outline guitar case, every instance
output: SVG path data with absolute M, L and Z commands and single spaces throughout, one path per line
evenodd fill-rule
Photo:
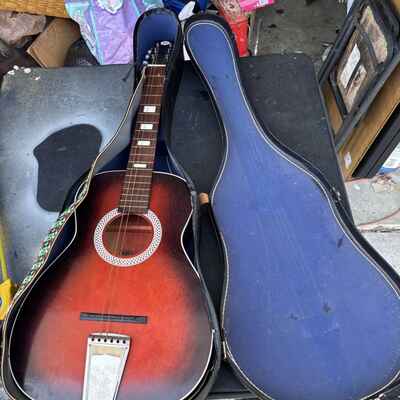
M 172 112 L 181 76 L 183 59 L 182 53 L 183 39 L 179 21 L 174 13 L 166 9 L 157 8 L 144 12 L 136 24 L 134 35 L 134 53 L 135 61 L 129 73 L 134 75 L 134 87 L 127 108 L 119 126 L 114 135 L 97 157 L 88 171 L 72 188 L 64 205 L 64 209 L 44 240 L 37 259 L 30 272 L 19 287 L 3 325 L 3 350 L 1 364 L 2 379 L 6 393 L 14 400 L 24 400 L 28 399 L 15 380 L 10 364 L 10 336 L 20 308 L 37 279 L 46 279 L 46 272 L 50 270 L 55 261 L 75 238 L 76 222 L 75 212 L 85 200 L 89 190 L 93 176 L 99 172 L 118 169 L 125 169 L 126 165 L 134 118 L 139 105 L 144 80 L 141 76 L 140 70 L 148 50 L 152 48 L 156 42 L 167 41 L 173 43 L 167 69 L 165 94 L 163 98 L 159 137 L 156 150 L 155 171 L 163 171 L 176 174 L 185 179 L 191 192 L 193 211 L 191 223 L 185 233 L 184 241 L 190 257 L 200 277 L 204 300 L 207 306 L 214 342 L 208 371 L 192 393 L 191 398 L 205 400 L 215 380 L 221 360 L 221 347 L 218 320 L 200 269 L 198 259 L 198 197 L 193 184 L 170 150 L 169 144 Z
M 216 113 L 224 132 L 225 155 L 211 193 L 211 205 L 225 259 L 226 269 L 220 320 L 224 356 L 245 386 L 262 399 L 287 400 L 356 400 L 382 398 L 397 392 L 400 372 L 400 316 L 399 277 L 389 264 L 371 247 L 353 225 L 351 217 L 340 203 L 340 197 L 319 170 L 277 140 L 269 129 L 261 124 L 248 100 L 241 81 L 235 40 L 229 27 L 222 19 L 211 15 L 199 15 L 191 18 L 185 25 L 185 40 L 186 48 L 213 101 Z

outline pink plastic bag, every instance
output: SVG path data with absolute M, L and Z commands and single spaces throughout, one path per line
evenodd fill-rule
M 239 0 L 239 4 L 241 9 L 245 12 L 249 12 L 261 7 L 274 4 L 276 0 Z

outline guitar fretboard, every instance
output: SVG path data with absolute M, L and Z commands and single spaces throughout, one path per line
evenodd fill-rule
M 165 66 L 162 65 L 158 66 L 150 65 L 146 67 L 145 78 L 140 105 L 138 110 L 134 132 L 129 157 L 127 168 L 124 179 L 119 205 L 119 211 L 123 213 L 134 214 L 144 214 L 148 211 L 151 192 L 152 174 L 153 170 L 160 118 L 160 112 L 164 88 L 165 74 Z

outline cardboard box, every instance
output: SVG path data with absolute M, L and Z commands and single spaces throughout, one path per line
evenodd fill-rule
M 28 49 L 27 52 L 37 61 L 40 66 L 49 68 L 56 67 L 60 67 L 64 66 L 64 62 L 68 51 L 71 45 L 80 38 L 80 32 L 78 24 L 69 19 L 55 18 L 37 38 Z

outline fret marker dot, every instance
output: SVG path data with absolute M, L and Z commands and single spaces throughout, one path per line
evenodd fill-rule
M 143 130 L 152 130 L 153 128 L 153 124 L 146 123 L 142 123 L 140 126 L 140 129 Z
M 143 169 L 147 168 L 147 165 L 142 163 L 135 163 L 133 166 L 134 168 Z
M 137 143 L 138 146 L 150 146 L 151 143 L 150 140 L 138 140 Z
M 143 111 L 143 112 L 148 113 L 155 113 L 156 111 L 156 106 L 144 106 Z

